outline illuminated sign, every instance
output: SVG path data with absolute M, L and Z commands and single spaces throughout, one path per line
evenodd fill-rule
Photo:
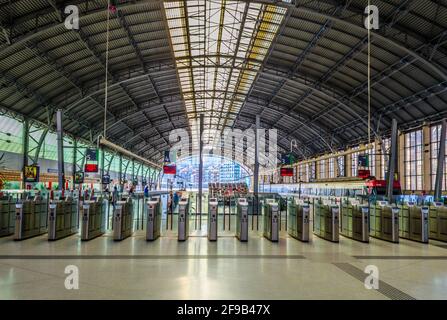
M 163 169 L 164 174 L 176 174 L 176 165 L 165 165 L 164 164 Z
M 281 167 L 280 172 L 281 177 L 293 177 L 294 175 L 294 169 L 292 168 L 282 168 Z
M 24 169 L 24 181 L 28 183 L 34 183 L 39 182 L 39 176 L 40 170 L 39 166 L 25 166 Z
M 98 168 L 98 164 L 85 164 L 85 170 L 83 170 L 87 173 L 97 173 L 99 171 Z
M 76 184 L 80 184 L 84 183 L 84 172 L 80 171 L 79 171 L 75 173 L 74 179 L 74 183 Z

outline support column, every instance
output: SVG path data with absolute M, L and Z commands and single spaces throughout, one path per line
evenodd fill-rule
M 384 178 L 382 175 L 382 157 L 381 146 L 383 142 L 380 139 L 376 139 L 374 143 L 374 147 L 373 151 L 375 155 L 375 171 L 376 171 L 375 175 L 377 180 L 383 180 Z
M 391 139 L 390 158 L 388 167 L 387 184 L 387 196 L 389 203 L 392 203 L 393 190 L 394 182 L 394 177 L 396 169 L 396 165 L 398 152 L 397 142 L 398 144 L 398 136 L 397 123 L 396 119 L 392 119 L 392 124 Z
M 23 123 L 23 139 L 22 143 L 23 149 L 23 157 L 22 176 L 23 176 L 22 183 L 22 189 L 26 189 L 25 175 L 24 174 L 25 170 L 25 166 L 28 166 L 28 160 L 29 140 L 29 120 L 25 119 Z
M 77 168 L 77 160 L 78 144 L 77 139 L 74 139 L 73 153 L 72 172 L 72 184 L 73 192 L 75 189 L 75 179 Z
M 122 175 L 122 156 L 120 153 L 119 158 L 119 183 L 120 191 L 122 191 L 122 186 L 123 182 Z
M 434 196 L 435 200 L 440 200 L 442 195 L 442 185 L 444 173 L 445 153 L 445 146 L 447 126 L 447 122 L 445 118 L 442 122 L 441 129 L 441 133 L 439 141 L 439 145 L 438 160 L 436 174 L 435 187 L 435 191 Z
M 58 162 L 58 190 L 62 191 L 65 187 L 64 159 L 63 135 L 63 126 L 62 119 L 63 115 L 61 109 L 59 109 L 56 113 L 56 118 L 57 136 L 57 140 Z
M 204 128 L 204 114 L 200 114 L 199 133 L 199 188 L 198 201 L 198 205 L 199 223 L 199 230 L 201 229 L 202 215 L 202 195 L 203 173 L 203 139 L 202 139 Z
M 260 115 L 256 115 L 256 121 L 255 142 L 255 154 L 254 175 L 254 184 L 253 182 L 254 197 L 253 214 L 258 216 L 259 206 L 259 199 L 258 195 L 259 187 L 259 145 L 260 133 L 259 135 L 260 127 Z
M 423 190 L 427 192 L 428 192 L 434 189 L 432 186 L 431 168 L 430 149 L 430 139 L 431 133 L 430 126 L 428 125 L 424 125 L 422 129 L 423 131 L 423 160 L 422 164 L 423 168 Z
M 352 154 L 347 154 L 345 157 L 345 173 L 346 177 L 352 177 Z
M 398 139 L 398 146 L 397 144 L 398 151 L 398 155 L 397 168 L 399 168 L 399 174 L 398 178 L 400 182 L 401 186 L 401 187 L 404 191 L 406 187 L 405 174 L 405 135 L 401 134 Z

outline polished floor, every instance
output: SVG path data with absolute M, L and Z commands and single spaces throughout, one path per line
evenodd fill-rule
M 262 237 L 260 232 L 252 232 L 248 243 L 241 243 L 233 237 L 230 231 L 221 232 L 223 236 L 213 244 L 197 232 L 185 242 L 177 242 L 174 231 L 164 231 L 164 236 L 153 242 L 146 242 L 144 231 L 136 231 L 132 237 L 120 242 L 114 242 L 110 234 L 82 243 L 77 235 L 49 243 L 46 235 L 18 242 L 9 237 L 0 239 L 0 299 L 349 299 L 447 299 L 447 246 L 434 242 L 428 245 L 402 240 L 399 245 L 373 239 L 368 245 L 341 237 L 340 244 L 331 243 L 313 236 L 311 243 L 302 243 L 288 236 L 282 231 L 280 243 L 272 243 Z M 367 290 L 364 285 L 364 268 L 370 264 L 379 268 L 379 290 Z M 67 265 L 75 265 L 79 271 L 79 290 L 67 290 L 64 284 L 67 276 L 64 272 Z

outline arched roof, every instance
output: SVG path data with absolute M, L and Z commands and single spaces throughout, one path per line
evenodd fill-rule
M 298 157 L 306 157 L 351 145 L 367 138 L 367 31 L 363 26 L 365 1 L 308 0 L 276 1 L 240 1 L 240 19 L 250 17 L 249 5 L 259 3 L 284 8 L 284 14 L 262 60 L 244 61 L 258 66 L 248 91 L 231 99 L 240 101 L 240 108 L 221 114 L 228 126 L 243 129 L 254 127 L 256 114 L 260 114 L 262 127 L 278 129 L 279 149 L 289 150 L 292 139 L 298 141 L 300 151 L 294 150 Z M 106 57 L 107 1 L 16 0 L 0 2 L 0 107 L 4 111 L 46 123 L 53 121 L 53 111 L 58 108 L 64 109 L 66 132 L 89 140 L 102 133 L 104 122 L 104 91 Z M 180 77 L 178 59 L 174 50 L 166 14 L 166 4 L 162 1 L 124 0 L 117 3 L 117 12 L 110 15 L 107 138 L 151 160 L 159 161 L 170 145 L 169 132 L 174 129 L 190 127 L 190 119 L 199 115 L 188 110 Z M 447 109 L 447 5 L 444 1 L 408 0 L 378 1 L 372 1 L 380 10 L 380 29 L 372 31 L 371 59 L 372 85 L 372 127 L 379 136 L 388 132 L 392 118 L 396 118 L 401 128 L 409 128 L 425 121 L 436 121 L 446 116 Z M 67 30 L 64 25 L 64 8 L 68 5 L 78 5 L 80 12 L 80 30 Z M 221 0 L 209 0 L 213 5 L 222 5 Z M 219 66 L 235 70 L 237 65 L 224 65 Z M 211 96 L 202 99 L 216 99 L 216 89 Z M 171 5 L 183 5 L 183 1 L 175 2 L 170 1 Z M 196 97 L 207 92 L 192 92 Z

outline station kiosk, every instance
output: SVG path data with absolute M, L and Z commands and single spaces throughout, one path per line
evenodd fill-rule
M 273 242 L 279 242 L 279 204 L 273 199 L 267 199 L 264 205 L 264 230 L 263 235 L 268 239 Z
M 189 235 L 189 199 L 187 198 L 182 198 L 179 202 L 178 223 L 178 241 L 184 241 L 188 239 Z
M 418 206 L 413 202 L 408 202 L 408 203 L 399 207 L 399 236 L 402 238 L 419 242 L 425 243 L 429 243 L 429 223 L 428 219 L 429 213 L 429 206 L 424 206 L 422 207 Z
M 78 205 L 71 197 L 67 197 L 66 200 L 52 200 L 49 206 L 48 231 L 48 241 L 56 240 L 78 233 Z
M 249 206 L 246 198 L 239 198 L 237 204 L 236 226 L 236 236 L 239 240 L 243 242 L 248 241 L 248 212 Z
M 209 199 L 208 214 L 208 239 L 211 241 L 217 241 L 218 235 L 218 204 L 218 199 L 216 198 L 211 198 Z
M 132 200 L 129 196 L 125 201 L 118 201 L 115 207 L 113 221 L 113 239 L 116 241 L 120 241 L 125 239 L 131 236 L 133 232 L 133 211 Z
M 447 207 L 441 202 L 435 202 L 429 209 L 429 238 L 435 240 L 447 242 Z
M 48 213 L 48 205 L 47 201 L 40 196 L 35 196 L 32 200 L 28 199 L 16 204 L 15 227 L 14 240 L 22 240 L 33 237 L 41 235 L 47 233 Z
M 0 200 L 0 237 L 13 235 L 15 226 L 15 217 L 16 203 L 10 196 L 5 199 Z
M 395 243 L 399 243 L 399 213 L 400 209 L 394 205 L 389 205 L 387 201 L 378 201 L 376 205 L 370 205 L 370 236 L 383 240 Z
M 359 201 L 354 200 L 349 203 L 346 202 L 341 205 L 340 233 L 344 236 L 355 240 L 367 243 L 369 242 L 369 207 L 360 205 Z
M 288 234 L 294 238 L 299 240 L 303 242 L 309 242 L 310 218 L 310 205 L 301 200 L 296 200 L 292 199 L 288 204 Z
M 102 235 L 105 233 L 106 225 L 106 209 L 101 197 L 96 200 L 84 200 L 80 210 L 81 216 L 81 241 L 87 241 L 93 239 Z
M 160 197 L 156 198 L 153 198 L 147 202 L 147 211 L 146 234 L 146 240 L 151 241 L 155 240 L 160 237 L 161 224 L 162 214 L 161 209 L 161 204 Z
M 317 201 L 314 205 L 314 234 L 323 239 L 333 242 L 339 242 L 339 207 L 336 205 L 327 203 L 327 204 Z

